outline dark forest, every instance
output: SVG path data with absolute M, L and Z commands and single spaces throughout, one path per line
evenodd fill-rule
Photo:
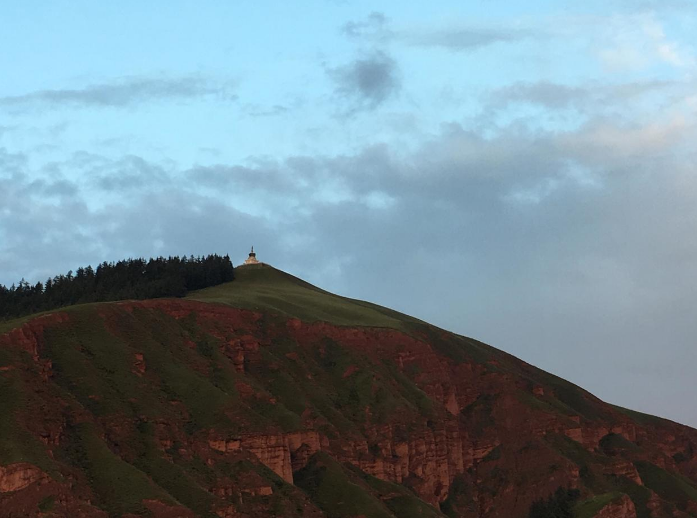
M 94 269 L 90 266 L 62 275 L 32 285 L 23 279 L 16 285 L 9 287 L 0 285 L 0 321 L 75 304 L 130 299 L 143 299 L 165 297 L 183 297 L 190 291 L 217 285 L 234 279 L 234 270 L 229 256 L 209 255 L 204 257 L 164 257 L 145 259 L 128 259 L 110 263 L 104 262 Z

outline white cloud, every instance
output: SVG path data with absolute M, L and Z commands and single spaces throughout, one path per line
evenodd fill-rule
M 652 14 L 643 13 L 629 16 L 615 16 L 605 21 L 606 27 L 599 42 L 595 43 L 600 61 L 608 71 L 619 72 L 641 70 L 659 64 L 666 64 L 676 68 L 692 67 L 696 64 L 690 50 L 679 42 L 671 39 L 666 33 L 664 25 Z M 604 23 L 598 19 L 598 23 Z

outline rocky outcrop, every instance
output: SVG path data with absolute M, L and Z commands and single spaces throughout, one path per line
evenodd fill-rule
M 595 514 L 594 518 L 637 518 L 636 508 L 631 498 L 627 495 L 622 495 L 621 497 L 603 507 L 599 512 Z
M 49 327 L 69 321 L 67 313 L 52 313 L 35 318 L 24 324 L 13 329 L 4 335 L 0 335 L 0 347 L 5 347 L 23 350 L 29 353 L 34 360 L 38 362 L 39 356 L 39 352 L 44 341 L 44 330 Z
M 265 465 L 286 481 L 293 483 L 293 471 L 303 468 L 310 456 L 322 449 L 320 434 L 313 431 L 307 431 L 284 434 L 260 435 L 245 435 L 232 439 L 209 438 L 208 444 L 212 449 L 222 453 L 237 454 L 243 451 L 253 454 L 261 463 Z
M 625 478 L 633 482 L 638 485 L 643 485 L 642 480 L 634 464 L 630 461 L 623 459 L 615 459 L 612 463 L 605 467 L 604 472 L 609 475 Z
M 24 463 L 18 463 L 5 466 L 0 466 L 0 493 L 18 491 L 24 489 L 30 485 L 48 479 L 47 475 L 38 468 L 32 465 Z
M 133 370 L 137 375 L 142 376 L 146 371 L 146 364 L 143 353 L 134 353 L 133 366 Z

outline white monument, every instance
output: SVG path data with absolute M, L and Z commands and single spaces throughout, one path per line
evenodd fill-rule
M 244 265 L 261 264 L 256 258 L 256 254 L 255 254 L 253 246 L 252 245 L 251 251 L 248 258 L 244 261 Z

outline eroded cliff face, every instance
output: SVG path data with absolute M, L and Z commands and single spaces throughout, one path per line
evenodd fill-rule
M 636 508 L 630 497 L 624 494 L 623 496 L 603 507 L 595 516 L 595 518 L 636 518 Z
M 598 517 L 635 517 L 638 504 L 656 517 L 695 512 L 690 486 L 697 478 L 697 431 L 665 421 L 639 418 L 606 404 L 582 390 L 481 343 L 427 326 L 415 326 L 407 332 L 376 328 L 354 328 L 282 318 L 251 311 L 182 299 L 106 304 L 36 318 L 0 337 L 0 381 L 15 396 L 8 409 L 13 424 L 0 429 L 0 441 L 22 445 L 18 451 L 0 451 L 0 516 L 93 516 L 147 514 L 158 517 L 214 515 L 228 517 L 274 513 L 278 516 L 325 516 L 323 499 L 294 487 L 294 477 L 319 451 L 376 479 L 403 485 L 432 507 L 434 515 L 496 518 L 526 516 L 532 502 L 562 487 L 580 488 L 583 497 L 613 491 L 627 494 L 599 511 Z M 663 479 L 687 484 L 677 494 L 660 486 Z M 389 498 L 366 486 L 386 507 Z M 139 497 L 122 498 L 118 491 L 137 493 Z
M 39 482 L 48 478 L 41 470 L 31 464 L 21 463 L 16 463 L 4 467 L 0 466 L 0 493 L 4 493 L 18 491 L 24 489 L 30 485 Z

